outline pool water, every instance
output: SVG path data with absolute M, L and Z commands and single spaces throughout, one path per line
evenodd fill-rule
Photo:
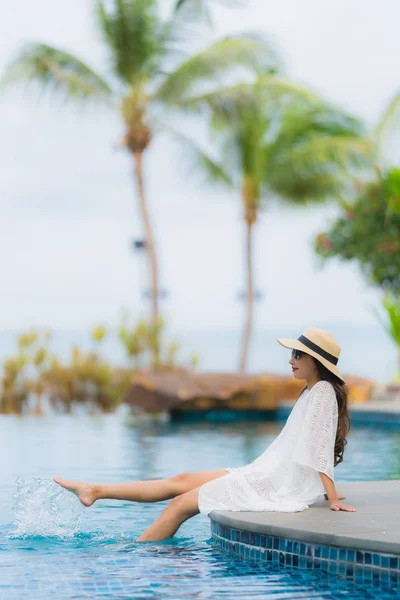
M 268 446 L 280 431 L 285 422 L 183 423 L 153 422 L 129 425 L 119 414 L 95 417 L 60 416 L 37 418 L 0 417 L 0 598 L 41 598 L 132 598 L 233 598 L 375 598 L 377 591 L 360 583 L 303 570 L 247 563 L 225 555 L 212 545 L 209 519 L 198 515 L 184 523 L 174 538 L 160 542 L 136 543 L 137 539 L 169 502 L 146 504 L 102 500 L 89 508 L 83 508 L 75 496 L 64 491 L 51 482 L 53 475 L 95 482 L 112 482 L 166 477 L 181 472 L 242 465 L 250 462 Z M 376 429 L 372 427 L 354 427 L 349 435 L 344 462 L 334 469 L 338 491 L 342 480 L 400 479 L 400 431 Z M 379 598 L 400 597 L 400 591 L 379 592 Z

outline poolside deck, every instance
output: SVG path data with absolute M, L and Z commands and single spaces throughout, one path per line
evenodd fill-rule
M 279 537 L 344 548 L 359 549 L 372 552 L 383 552 L 400 556 L 400 480 L 386 481 L 339 483 L 336 487 L 346 498 L 345 502 L 356 508 L 357 512 L 332 511 L 326 499 L 321 499 L 305 511 L 294 513 L 213 511 L 210 516 L 213 521 L 233 529 Z

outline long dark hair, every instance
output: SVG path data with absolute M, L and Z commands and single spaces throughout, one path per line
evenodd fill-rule
M 350 431 L 351 425 L 348 410 L 348 390 L 347 385 L 343 382 L 320 362 L 320 361 L 312 357 L 317 367 L 320 379 L 328 381 L 333 385 L 336 395 L 338 407 L 338 422 L 335 442 L 334 455 L 334 468 L 343 461 L 343 454 L 347 441 L 346 437 Z M 306 386 L 303 391 L 308 388 Z

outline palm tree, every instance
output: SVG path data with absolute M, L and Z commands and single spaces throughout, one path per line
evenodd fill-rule
M 176 0 L 175 5 L 175 10 L 178 11 L 189 6 L 194 7 L 198 10 L 201 10 L 202 15 L 206 18 L 209 23 L 212 22 L 211 18 L 211 14 L 209 5 L 211 0 Z M 214 0 L 217 2 L 230 8 L 233 6 L 238 6 L 241 0 Z
M 382 116 L 376 128 L 375 132 L 376 140 L 378 145 L 378 149 L 382 145 L 383 139 L 389 132 L 390 127 L 396 124 L 400 113 L 400 93 L 399 91 L 389 103 Z
M 254 226 L 261 211 L 274 196 L 291 205 L 306 205 L 310 203 L 317 203 L 340 196 L 354 170 L 369 164 L 370 142 L 362 137 L 363 133 L 360 121 L 326 104 L 316 95 L 276 75 L 261 75 L 256 83 L 241 84 L 198 97 L 188 104 L 187 109 L 196 111 L 205 107 L 210 117 L 210 125 L 216 144 L 212 157 L 186 138 L 187 152 L 191 152 L 196 165 L 201 165 L 213 182 L 217 181 L 239 191 L 241 195 L 246 235 L 246 266 L 247 294 L 246 313 L 239 366 L 240 371 L 245 371 L 252 329 L 254 292 L 252 243 Z
M 182 6 L 165 21 L 159 15 L 157 0 L 96 0 L 96 13 L 97 23 L 108 51 L 110 68 L 105 75 L 98 73 L 82 60 L 62 49 L 36 42 L 25 45 L 8 67 L 2 82 L 4 86 L 13 83 L 35 83 L 68 101 L 86 104 L 91 101 L 104 104 L 112 108 L 118 108 L 126 130 L 118 146 L 129 151 L 133 159 L 140 211 L 145 233 L 145 243 L 149 265 L 152 294 L 151 318 L 154 324 L 159 323 L 159 281 L 155 242 L 146 197 L 143 170 L 144 155 L 162 124 L 161 117 L 170 106 L 177 107 L 194 88 L 200 84 L 214 82 L 231 67 L 240 65 L 246 67 L 273 66 L 277 59 L 268 43 L 250 36 L 231 36 L 218 40 L 204 49 L 190 56 L 182 55 L 181 45 L 195 16 L 193 3 L 187 11 Z

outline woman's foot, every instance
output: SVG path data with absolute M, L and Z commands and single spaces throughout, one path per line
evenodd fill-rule
M 91 506 L 95 502 L 97 498 L 96 491 L 96 486 L 82 482 L 78 481 L 66 480 L 58 477 L 54 477 L 53 480 L 58 484 L 69 491 L 70 491 L 77 495 L 82 504 L 87 507 Z
M 340 494 L 338 494 L 339 501 L 340 500 L 345 499 L 346 497 Z M 328 500 L 328 497 L 326 493 L 324 494 L 325 500 Z

